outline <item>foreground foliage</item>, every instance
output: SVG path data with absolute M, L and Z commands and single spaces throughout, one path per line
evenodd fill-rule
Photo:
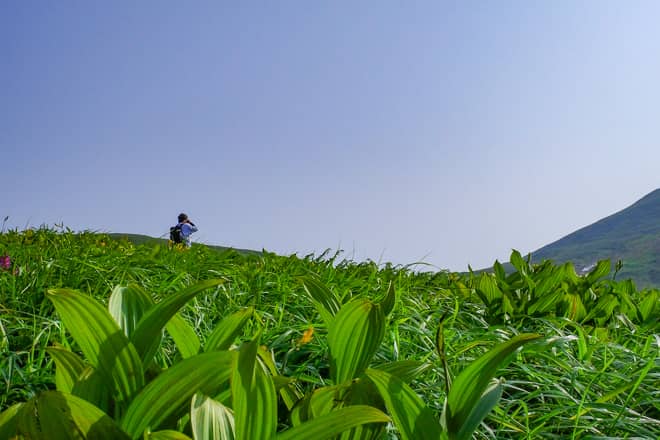
M 347 438 L 579 438 L 594 436 L 657 438 L 660 433 L 658 290 L 637 291 L 631 281 L 614 281 L 609 274 L 609 263 L 601 263 L 585 276 L 577 276 L 570 265 L 531 265 L 513 252 L 511 260 L 517 271 L 507 275 L 496 263 L 492 274 L 415 273 L 405 268 L 339 260 L 339 254 L 299 258 L 219 252 L 198 245 L 183 253 L 155 245 L 137 246 L 99 234 L 38 230 L 0 234 L 0 254 L 12 255 L 13 270 L 0 272 L 0 369 L 4 382 L 0 403 L 0 439 L 17 433 L 32 438 L 71 430 L 89 438 Z

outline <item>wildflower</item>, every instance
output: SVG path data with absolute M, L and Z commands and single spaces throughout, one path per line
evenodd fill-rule
M 313 337 L 314 329 L 313 327 L 309 327 L 308 329 L 304 331 L 303 335 L 299 340 L 299 344 L 302 345 L 309 343 L 312 339 Z
M 0 256 L 0 268 L 5 269 L 7 270 L 11 268 L 11 260 L 9 255 L 2 255 L 4 256 Z

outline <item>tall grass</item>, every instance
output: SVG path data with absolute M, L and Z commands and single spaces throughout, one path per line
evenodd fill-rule
M 304 281 L 312 276 L 343 305 L 353 299 L 378 304 L 385 299 L 390 283 L 395 287 L 396 299 L 382 331 L 382 339 L 367 362 L 369 368 L 378 369 L 396 361 L 417 362 L 409 385 L 439 421 L 444 411 L 448 385 L 480 357 L 519 334 L 541 334 L 544 339 L 515 354 L 506 367 L 497 370 L 502 397 L 473 434 L 479 438 L 660 438 L 660 374 L 659 299 L 657 291 L 622 288 L 603 271 L 588 279 L 576 277 L 541 292 L 539 279 L 568 269 L 547 265 L 532 266 L 511 256 L 518 269 L 514 274 L 476 275 L 447 273 L 416 273 L 404 267 L 344 261 L 339 254 L 282 257 L 268 252 L 247 255 L 232 251 L 216 251 L 197 245 L 186 251 L 155 245 L 136 245 L 91 232 L 79 233 L 45 228 L 21 232 L 10 231 L 0 235 L 0 254 L 12 255 L 13 268 L 0 273 L 0 411 L 55 388 L 55 363 L 45 348 L 58 344 L 76 351 L 80 348 L 46 296 L 48 289 L 76 289 L 106 306 L 115 286 L 138 285 L 157 303 L 202 280 L 221 279 L 220 286 L 195 296 L 179 312 L 201 341 L 207 341 L 222 321 L 248 307 L 253 311 L 234 343 L 236 347 L 247 344 L 259 333 L 259 345 L 267 347 L 280 376 L 293 379 L 292 388 L 300 397 L 333 384 L 333 328 L 312 299 Z M 162 371 L 184 359 L 167 332 L 154 363 Z M 541 296 L 562 292 L 561 306 L 531 309 L 523 300 L 539 292 Z M 587 316 L 599 299 L 622 294 L 626 295 L 616 306 L 603 308 L 610 315 Z M 587 314 L 579 316 L 564 313 L 567 295 L 578 294 Z M 278 429 L 283 432 L 296 424 L 279 410 Z M 483 279 L 490 279 L 503 295 L 487 296 Z M 401 436 L 403 431 L 390 425 L 380 436 Z M 633 312 L 631 307 L 646 302 L 650 315 Z M 520 302 L 509 304 L 497 300 L 509 294 Z M 197 395 L 198 407 L 213 405 Z M 438 328 L 442 326 L 442 351 L 438 346 Z M 371 402 L 391 415 L 390 408 Z

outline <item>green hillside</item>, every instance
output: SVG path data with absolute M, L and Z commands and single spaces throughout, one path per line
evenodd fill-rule
M 656 189 L 629 207 L 574 232 L 532 253 L 532 261 L 536 263 L 546 259 L 561 262 L 572 261 L 578 270 L 588 268 L 600 259 L 609 259 L 614 263 L 618 260 L 623 260 L 623 267 L 618 276 L 622 278 L 632 278 L 639 287 L 660 286 L 660 189 Z
M 167 244 L 168 239 L 158 238 L 140 234 L 120 233 L 110 233 L 109 236 L 117 240 L 125 239 L 134 244 L 135 245 L 162 245 Z M 261 252 L 253 250 L 211 245 L 204 245 L 211 249 L 222 251 L 227 251 L 232 250 L 242 254 L 260 254 Z

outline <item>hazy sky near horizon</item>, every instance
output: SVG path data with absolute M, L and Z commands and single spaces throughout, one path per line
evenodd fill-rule
M 200 227 L 196 242 L 300 254 L 341 248 L 347 258 L 404 264 L 424 261 L 436 267 L 456 270 L 491 265 L 495 259 L 507 260 L 512 247 L 527 253 L 630 205 L 660 184 L 660 2 L 648 1 L 348 2 L 9 1 L 0 3 L 0 157 L 2 173 L 0 215 L 12 229 L 63 222 L 68 228 L 164 236 L 182 210 Z

